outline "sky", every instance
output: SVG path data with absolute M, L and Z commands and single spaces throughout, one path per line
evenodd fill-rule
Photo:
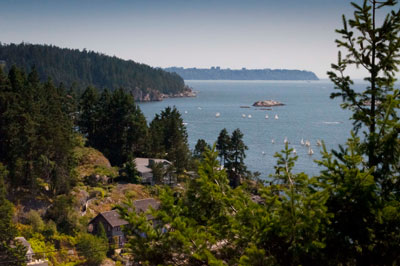
M 155 67 L 168 67 L 172 66 L 206 68 L 217 66 L 224 68 L 238 69 L 244 67 L 248 69 L 296 69 L 313 71 L 319 78 L 327 78 L 326 72 L 330 69 L 330 64 L 337 61 L 337 48 L 334 41 L 338 36 L 334 30 L 342 26 L 342 13 L 350 17 L 353 11 L 349 0 L 64 0 L 0 0 L 0 43 L 19 43 L 50 44 L 66 48 L 85 49 L 142 63 Z M 348 73 L 356 78 L 362 77 L 364 72 L 351 69 Z

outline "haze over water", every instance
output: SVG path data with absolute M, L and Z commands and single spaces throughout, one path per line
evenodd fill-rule
M 193 149 L 198 139 L 202 138 L 211 144 L 215 142 L 220 131 L 226 127 L 230 134 L 235 128 L 240 128 L 244 135 L 244 142 L 249 148 L 245 162 L 249 170 L 261 172 L 261 178 L 266 178 L 273 172 L 276 161 L 273 155 L 284 148 L 284 138 L 287 137 L 290 143 L 289 147 L 295 148 L 299 157 L 295 169 L 310 174 L 317 174 L 320 169 L 314 161 L 321 157 L 319 148 L 315 143 L 319 139 L 324 141 L 328 149 L 337 148 L 339 144 L 344 144 L 349 136 L 352 125 L 349 119 L 351 113 L 340 108 L 341 100 L 337 99 L 333 100 L 328 97 L 334 91 L 332 82 L 325 80 L 308 82 L 304 81 L 201 81 L 189 80 L 185 82 L 199 93 L 196 98 L 181 98 L 167 99 L 161 102 L 140 103 L 140 106 L 149 123 L 155 115 L 168 106 L 176 106 L 180 112 L 187 126 L 190 148 Z M 271 99 L 283 102 L 285 106 L 274 107 L 273 110 L 262 110 L 252 107 L 254 101 Z M 307 155 L 308 149 L 300 144 L 301 138 L 310 141 L 314 156 Z M 355 88 L 362 88 L 362 84 L 358 83 Z M 240 106 L 250 106 L 252 108 L 240 108 Z M 280 119 L 273 119 L 276 113 Z M 270 143 L 273 138 L 276 144 Z M 246 118 L 241 117 L 244 113 Z M 269 119 L 265 118 L 268 113 Z M 216 117 L 218 111 L 220 116 Z

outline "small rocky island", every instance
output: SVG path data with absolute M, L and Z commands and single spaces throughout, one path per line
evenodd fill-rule
M 253 104 L 253 106 L 258 107 L 268 107 L 281 106 L 285 105 L 283 103 L 273 100 L 264 100 L 262 101 L 258 101 Z

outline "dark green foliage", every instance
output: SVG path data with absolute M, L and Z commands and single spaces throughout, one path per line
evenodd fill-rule
M 344 57 L 339 53 L 338 64 L 332 64 L 333 71 L 327 73 L 339 92 L 333 93 L 331 97 L 342 97 L 343 101 L 342 107 L 353 111 L 354 132 L 345 147 L 340 147 L 339 151 L 323 152 L 324 157 L 320 164 L 324 166 L 320 179 L 324 188 L 329 194 L 327 202 L 328 212 L 334 214 L 326 238 L 326 255 L 338 264 L 379 265 L 396 265 L 400 263 L 399 251 L 400 241 L 399 217 L 400 203 L 399 169 L 400 163 L 400 145 L 399 136 L 400 130 L 399 111 L 400 105 L 399 90 L 394 88 L 395 77 L 400 61 L 400 10 L 394 10 L 386 15 L 378 27 L 377 18 L 380 11 L 386 8 L 394 8 L 398 1 L 382 1 L 370 0 L 360 5 L 352 3 L 355 10 L 353 19 L 348 20 L 343 16 L 343 29 L 336 31 L 343 37 L 335 42 L 346 53 Z M 367 70 L 368 76 L 364 79 L 368 84 L 365 90 L 360 93 L 352 88 L 353 82 L 350 77 L 345 75 L 345 70 L 352 64 Z
M 187 142 L 187 132 L 180 114 L 176 108 L 167 107 L 166 109 L 162 111 L 160 115 L 157 114 L 151 123 L 149 128 L 150 134 L 150 155 L 156 158 L 165 158 L 172 162 L 178 174 L 183 172 L 187 168 L 190 157 L 190 153 Z
M 341 39 L 336 40 L 337 45 L 345 51 L 345 56 L 339 55 L 337 64 L 331 64 L 334 71 L 328 72 L 330 78 L 339 92 L 333 93 L 331 97 L 342 97 L 343 101 L 342 107 L 353 111 L 352 117 L 356 134 L 361 129 L 365 138 L 360 141 L 363 151 L 368 157 L 368 168 L 374 168 L 374 175 L 386 189 L 386 186 L 394 186 L 389 181 L 385 181 L 385 175 L 399 172 L 394 166 L 398 166 L 400 162 L 400 145 L 398 141 L 399 131 L 398 123 L 399 119 L 397 110 L 400 106 L 399 97 L 400 93 L 398 89 L 394 89 L 395 76 L 400 62 L 400 10 L 389 12 L 379 28 L 376 19 L 380 10 L 397 5 L 397 1 L 387 1 L 365 0 L 362 5 L 352 4 L 355 9 L 354 18 L 348 20 L 343 16 L 343 29 L 336 31 L 341 35 Z M 364 79 L 369 83 L 363 92 L 357 92 L 352 88 L 353 82 L 350 77 L 345 75 L 345 70 L 352 65 L 365 69 L 369 75 Z
M 23 188 L 33 192 L 45 189 L 40 185 L 47 182 L 50 190 L 55 194 L 63 193 L 68 191 L 73 180 L 71 171 L 74 165 L 72 158 L 73 141 L 74 137 L 72 118 L 64 106 L 67 100 L 66 93 L 62 87 L 56 88 L 51 82 L 41 83 L 35 68 L 28 76 L 16 67 L 12 67 L 7 78 L 0 72 L 0 161 L 6 165 L 10 172 L 8 180 L 12 185 L 13 191 Z
M 230 144 L 231 140 L 231 139 L 225 127 L 220 133 L 217 140 L 216 145 L 216 147 L 218 151 L 222 165 L 225 165 L 226 161 L 228 158 Z
M 162 184 L 163 182 L 164 177 L 166 174 L 166 170 L 164 167 L 163 163 L 155 163 L 149 166 L 152 170 L 153 178 L 154 183 L 157 184 Z
M 147 126 L 145 118 L 140 109 L 134 102 L 133 97 L 121 89 L 116 90 L 112 93 L 105 89 L 100 96 L 94 88 L 88 87 L 82 95 L 80 103 L 80 115 L 78 120 L 79 130 L 87 137 L 89 145 L 101 151 L 110 161 L 114 165 L 121 165 L 128 161 L 135 156 L 143 156 L 147 150 Z
M 203 154 L 207 148 L 210 149 L 211 149 L 211 146 L 203 139 L 199 139 L 196 144 L 193 153 L 193 157 L 197 159 L 201 159 Z
M 243 178 L 247 171 L 244 162 L 245 156 L 246 158 L 245 152 L 248 148 L 243 141 L 243 135 L 239 129 L 237 129 L 232 132 L 232 136 L 229 135 L 226 129 L 223 129 L 220 133 L 217 142 L 216 147 L 219 153 L 222 162 L 227 171 L 232 186 L 237 186 L 240 182 L 240 178 Z
M 17 231 L 13 221 L 12 220 L 13 216 L 14 208 L 11 202 L 6 199 L 6 189 L 4 184 L 4 180 L 8 174 L 6 168 L 0 163 L 0 225 L 0 262 L 5 262 L 6 265 L 15 266 L 26 265 L 25 259 L 26 248 L 19 242 L 14 240 L 17 235 Z
M 185 88 L 184 80 L 175 73 L 170 73 L 158 68 L 153 68 L 147 65 L 108 56 L 90 51 L 82 50 L 62 49 L 54 46 L 44 45 L 35 45 L 23 43 L 18 45 L 14 44 L 5 45 L 0 43 L 0 60 L 6 61 L 6 69 L 11 67 L 14 64 L 28 72 L 32 66 L 36 66 L 40 80 L 45 81 L 50 76 L 56 84 L 62 83 L 67 87 L 75 86 L 81 90 L 88 86 L 94 86 L 101 89 L 110 88 L 113 90 L 121 87 L 138 95 L 148 93 L 152 94 L 156 93 L 173 94 L 182 92 Z
M 132 159 L 124 164 L 123 163 L 123 167 L 120 171 L 120 178 L 131 183 L 136 184 L 140 183 L 140 178 L 138 170 L 137 172 L 135 161 Z
M 60 195 L 55 198 L 53 203 L 46 213 L 47 218 L 53 220 L 56 224 L 59 231 L 67 234 L 71 234 L 75 233 L 78 229 L 78 215 L 75 210 L 75 199 L 70 195 Z
M 169 189 L 160 190 L 161 210 L 150 212 L 158 222 L 148 221 L 146 213 L 139 214 L 126 208 L 120 208 L 122 216 L 130 223 L 123 229 L 132 238 L 129 242 L 129 248 L 135 254 L 134 258 L 135 262 L 153 265 L 163 264 L 218 265 L 318 265 L 324 246 L 324 225 L 327 221 L 325 202 L 327 197 L 325 192 L 315 190 L 318 181 L 302 173 L 298 174 L 290 173 L 296 158 L 290 157 L 290 151 L 287 147 L 278 157 L 277 173 L 273 178 L 273 186 L 261 188 L 262 204 L 254 203 L 248 194 L 240 188 L 231 189 L 225 170 L 220 170 L 216 152 L 207 149 L 204 154 L 204 158 L 200 163 L 197 178 L 190 180 L 184 193 L 178 195 Z
M 86 259 L 86 265 L 94 265 L 92 266 L 100 265 L 103 260 L 106 256 L 108 249 L 108 244 L 107 240 L 101 237 L 97 237 L 93 235 L 87 233 L 83 233 L 78 236 L 76 247 L 80 255 Z
M 107 241 L 108 243 L 108 240 L 105 229 L 102 222 L 101 221 L 98 225 L 97 234 L 98 237 L 103 239 Z

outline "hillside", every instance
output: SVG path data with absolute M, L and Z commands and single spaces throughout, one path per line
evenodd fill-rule
M 75 86 L 81 90 L 90 85 L 94 86 L 101 89 L 108 88 L 112 90 L 122 87 L 132 93 L 137 101 L 160 100 L 164 97 L 162 94 L 171 95 L 182 93 L 185 89 L 185 85 L 183 79 L 176 74 L 167 72 L 157 68 L 153 68 L 144 64 L 140 64 L 130 60 L 128 61 L 98 53 L 91 51 L 61 48 L 55 46 L 45 45 L 38 45 L 22 43 L 20 44 L 0 44 L 0 65 L 4 65 L 7 72 L 13 64 L 29 72 L 32 66 L 35 66 L 39 74 L 41 80 L 46 81 L 50 76 L 56 84 L 63 83 L 66 87 Z
M 191 68 L 172 67 L 163 69 L 172 73 L 176 73 L 182 77 L 186 80 L 318 80 L 318 77 L 314 73 L 310 71 L 298 70 L 274 69 L 247 69 L 243 68 L 239 70 L 227 69 L 222 69 L 218 67 L 213 67 L 209 69 Z

